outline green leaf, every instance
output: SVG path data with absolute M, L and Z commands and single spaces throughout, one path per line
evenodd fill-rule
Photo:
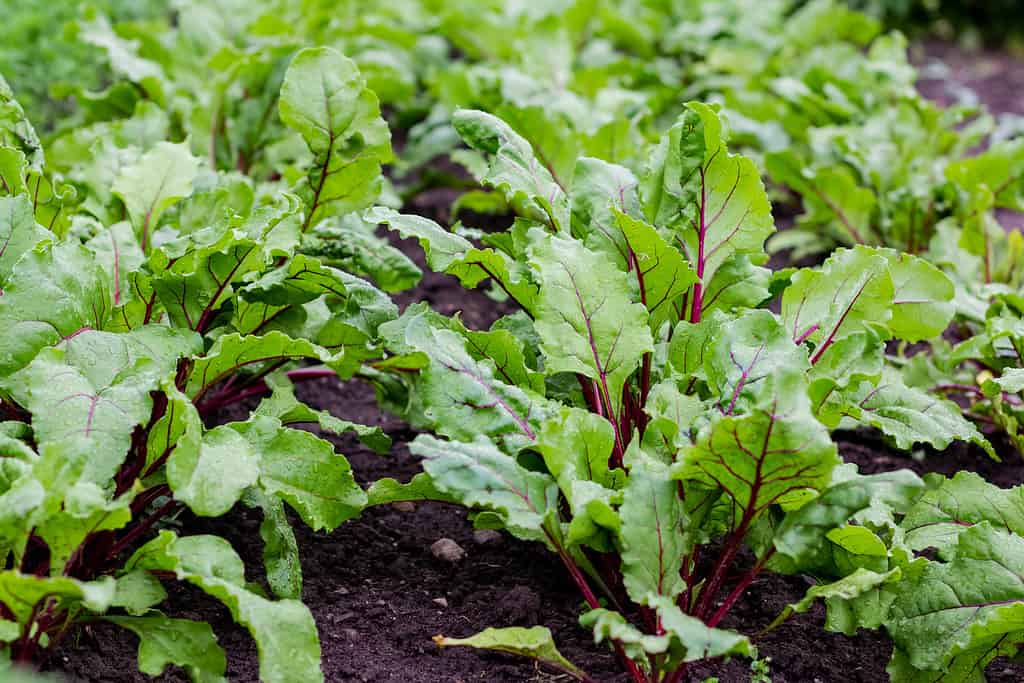
M 1021 173 L 1021 166 L 1024 161 L 1024 144 L 1018 138 L 993 144 L 983 153 L 956 161 L 948 165 L 945 172 L 947 177 L 964 190 L 970 192 L 980 185 L 986 186 L 993 194 L 996 206 L 1017 211 L 1024 211 L 1024 177 Z
M 317 225 L 325 218 L 363 209 L 373 203 L 382 189 L 381 163 L 391 160 L 390 135 L 387 124 L 380 116 L 377 97 L 367 86 L 355 64 L 331 47 L 301 49 L 289 66 L 282 84 L 279 106 L 281 121 L 300 134 L 313 154 L 314 162 L 303 185 L 298 188 L 307 208 L 302 231 Z
M 130 508 L 132 495 L 123 495 L 114 500 L 109 500 L 109 494 L 93 483 L 80 483 L 70 489 L 63 498 L 63 514 L 54 514 L 36 525 L 35 532 L 49 546 L 51 571 L 55 574 L 64 569 L 71 557 L 90 534 L 120 529 L 131 523 L 132 515 Z
M 579 618 L 582 626 L 593 630 L 596 642 L 613 641 L 620 645 L 629 658 L 646 665 L 648 655 L 668 654 L 660 663 L 659 670 L 664 671 L 674 671 L 681 663 L 699 661 L 703 659 L 735 655 L 752 656 L 754 652 L 753 646 L 746 637 L 736 633 L 708 627 L 698 618 L 684 614 L 670 599 L 662 598 L 656 603 L 658 617 L 665 631 L 664 635 L 646 635 L 626 620 L 620 613 L 601 608 L 589 611 Z
M 420 216 L 400 214 L 390 209 L 375 207 L 366 213 L 367 220 L 387 225 L 403 237 L 417 239 L 424 251 L 428 266 L 434 271 L 447 273 L 457 278 L 464 287 L 475 288 L 486 279 L 491 278 L 527 311 L 533 310 L 537 287 L 527 279 L 526 268 L 503 252 L 477 248 L 467 239 L 443 228 L 432 220 Z
M 7 81 L 0 75 L 0 144 L 22 152 L 29 160 L 31 167 L 36 170 L 41 170 L 45 162 L 42 145 L 35 130 L 21 105 L 16 98 Z
M 959 472 L 951 479 L 929 478 L 930 488 L 907 513 L 900 525 L 906 536 L 905 541 L 912 550 L 918 551 L 934 547 L 943 554 L 956 549 L 959 537 L 965 530 L 983 522 L 989 522 L 993 528 L 1024 537 L 1024 486 L 1002 489 L 987 482 L 974 472 Z
M 244 490 L 255 483 L 260 475 L 258 455 L 247 440 L 234 430 L 222 425 L 203 434 L 185 433 L 192 437 L 178 442 L 166 463 L 167 480 L 176 498 L 185 504 L 198 516 L 219 516 L 225 514 L 241 497 Z
M 815 364 L 833 343 L 862 331 L 867 324 L 886 325 L 891 320 L 894 289 L 886 259 L 876 251 L 862 247 L 836 250 L 820 269 L 802 269 L 792 276 L 792 285 L 785 290 L 782 301 L 782 318 L 794 341 L 810 340 L 816 347 L 810 361 Z
M 289 382 L 278 380 L 271 376 L 266 381 L 272 390 L 271 396 L 264 398 L 254 412 L 254 415 L 264 415 L 278 419 L 283 425 L 314 424 L 324 431 L 339 436 L 352 432 L 365 444 L 378 453 L 389 453 L 392 439 L 378 426 L 363 425 L 339 418 L 326 411 L 313 409 L 295 397 L 293 385 Z
M 821 490 L 829 483 L 833 469 L 839 461 L 835 447 L 826 429 L 811 415 L 802 376 L 798 373 L 783 372 L 774 379 L 775 388 L 761 404 L 743 416 L 720 416 L 701 430 L 694 446 L 687 451 L 681 465 L 677 466 L 677 478 L 696 481 L 706 486 L 720 488 L 732 499 L 748 524 L 772 505 L 791 495 L 807 490 Z
M 83 247 L 68 242 L 46 249 L 27 252 L 16 265 L 0 299 L 0 376 L 5 376 L 28 364 L 41 349 L 58 343 L 86 330 L 104 329 L 112 307 L 109 285 L 105 275 Z
M 303 683 L 324 681 L 320 666 L 320 649 L 315 622 L 306 606 L 294 600 L 269 601 L 245 588 L 244 568 L 241 560 L 224 539 L 211 536 L 193 536 L 181 538 L 165 530 L 158 537 L 138 550 L 127 563 L 127 569 L 143 569 L 153 571 L 171 571 L 181 580 L 188 581 L 225 604 L 236 621 L 246 627 L 256 641 L 259 654 L 260 679 L 269 683 Z
M 924 670 L 942 670 L 957 656 L 966 653 L 990 653 L 993 658 L 1004 643 L 1020 646 L 1024 633 L 1024 538 L 994 529 L 989 523 L 983 522 L 964 531 L 960 536 L 948 563 L 930 562 L 915 576 L 909 577 L 896 586 L 897 595 L 885 627 L 893 639 L 896 650 L 905 653 L 912 667 Z
M 148 263 L 154 271 L 152 285 L 174 325 L 204 332 L 210 328 L 219 310 L 235 293 L 235 288 L 245 281 L 253 279 L 253 273 L 262 270 L 274 259 L 289 256 L 297 240 L 298 218 L 294 199 L 286 195 L 281 201 L 259 208 L 244 221 L 230 226 L 218 226 L 202 232 L 189 234 L 159 246 Z
M 546 361 L 545 370 L 549 375 L 561 372 L 575 372 L 590 378 L 598 384 L 600 395 L 613 420 L 618 413 L 625 381 L 640 364 L 643 354 L 654 350 L 645 308 L 628 296 L 631 289 L 627 274 L 617 269 L 607 256 L 588 250 L 577 241 L 535 233 L 530 252 L 531 263 L 536 270 L 541 289 L 537 305 L 535 326 Z
M 405 342 L 412 349 L 427 355 L 432 362 L 420 372 L 416 382 L 416 391 L 412 400 L 421 405 L 425 417 L 438 433 L 457 440 L 471 441 L 479 434 L 487 436 L 502 444 L 512 454 L 535 440 L 537 431 L 547 412 L 543 398 L 508 382 L 511 378 L 489 358 L 478 360 L 469 353 L 471 341 L 454 331 L 433 326 L 428 316 L 419 315 L 409 320 L 405 330 Z
M 591 250 L 603 253 L 610 257 L 620 269 L 628 270 L 633 266 L 626 235 L 620 224 L 620 214 L 638 214 L 637 179 L 629 169 L 602 160 L 588 157 L 576 159 L 572 180 L 571 203 L 571 233 L 583 242 Z
M 871 475 L 845 474 L 842 466 L 833 471 L 834 481 L 819 496 L 801 507 L 787 512 L 775 532 L 774 542 L 778 558 L 784 558 L 790 566 L 784 566 L 777 560 L 773 563 L 777 568 L 789 572 L 801 570 L 828 570 L 830 541 L 827 535 L 835 529 L 841 528 L 859 515 L 870 516 L 870 521 L 877 523 L 896 513 L 904 513 L 923 490 L 923 482 L 914 474 L 906 470 Z
M 176 665 L 184 668 L 194 682 L 201 683 L 213 683 L 227 680 L 224 676 L 227 664 L 226 657 L 209 624 L 185 619 L 174 619 L 163 616 L 131 617 L 107 616 L 105 620 L 132 631 L 139 637 L 138 663 L 139 671 L 150 676 L 160 676 L 168 665 Z
M 589 481 L 604 486 L 612 486 L 609 460 L 614 444 L 614 431 L 607 419 L 585 410 L 563 406 L 560 411 L 543 421 L 541 430 L 534 447 L 543 457 L 548 470 L 558 482 L 564 494 L 572 501 L 572 485 L 579 481 Z
M 536 626 L 531 628 L 514 627 L 504 628 L 488 628 L 478 634 L 465 638 L 452 638 L 438 635 L 434 637 L 434 641 L 440 648 L 458 646 L 502 652 L 528 657 L 570 674 L 583 681 L 582 671 L 565 658 L 557 649 L 549 629 L 541 626 Z
M 623 582 L 632 600 L 640 604 L 653 605 L 655 600 L 662 597 L 674 600 L 687 586 L 680 574 L 684 557 L 691 550 L 684 533 L 687 520 L 677 483 L 670 478 L 668 467 L 645 456 L 632 461 L 619 512 L 621 520 L 620 539 Z
M 974 425 L 962 416 L 960 408 L 954 403 L 937 395 L 904 385 L 902 381 L 894 372 L 884 374 L 881 382 L 876 385 L 868 381 L 853 383 L 848 391 L 832 393 L 825 406 L 824 411 L 879 429 L 894 441 L 897 447 L 904 450 L 912 448 L 917 443 L 926 443 L 941 451 L 955 440 L 972 442 L 983 448 L 991 457 L 996 458 L 995 451 Z M 823 419 L 828 423 L 833 421 L 826 415 Z
M 1024 368 L 1008 368 L 1003 371 L 1002 376 L 993 380 L 1000 388 L 1003 391 L 1014 393 L 1018 393 L 1024 390 Z
M 805 370 L 809 368 L 806 351 L 792 342 L 786 330 L 770 311 L 759 310 L 747 312 L 736 318 L 725 320 L 718 326 L 703 356 L 704 376 L 723 414 L 730 415 L 741 412 L 748 403 L 759 403 L 765 392 L 774 389 L 773 379 L 780 370 Z
M 756 650 L 747 637 L 735 632 L 708 627 L 700 619 L 686 614 L 673 602 L 663 598 L 656 605 L 660 622 L 667 633 L 672 638 L 670 662 L 666 668 L 670 670 L 679 662 L 692 662 L 723 657 L 737 656 L 752 657 Z
M 265 495 L 254 489 L 250 489 L 245 498 L 246 504 L 253 504 L 262 510 L 263 520 L 260 526 L 260 535 L 264 542 L 263 557 L 267 581 L 276 596 L 280 598 L 302 599 L 302 572 L 297 541 L 281 500 Z
M 19 403 L 32 412 L 35 432 L 40 443 L 74 440 L 78 447 L 95 451 L 83 476 L 88 480 L 104 486 L 127 456 L 133 430 L 149 418 L 152 408 L 151 394 L 165 377 L 174 372 L 178 359 L 195 351 L 198 339 L 190 333 L 153 325 L 124 335 L 87 329 L 66 340 L 61 348 L 45 349 L 26 367 L 0 383 Z
M 730 313 L 737 309 L 758 307 L 771 298 L 770 284 L 773 271 L 753 263 L 752 255 L 739 253 L 722 263 L 704 290 L 702 307 L 705 314 L 718 310 Z
M 517 213 L 533 220 L 547 224 L 557 232 L 568 228 L 569 208 L 565 188 L 553 174 L 553 168 L 537 159 L 534 148 L 508 124 L 493 115 L 478 110 L 458 110 L 452 117 L 452 124 L 467 145 L 487 156 L 486 170 L 477 177 L 486 186 L 501 192 Z
M 829 228 L 842 244 L 850 245 L 867 243 L 875 240 L 872 228 L 878 200 L 871 189 L 860 186 L 848 168 L 839 165 L 816 168 L 805 163 L 792 150 L 766 154 L 765 165 L 772 179 L 787 186 L 801 196 L 805 213 L 800 219 L 801 223 L 812 226 L 823 225 Z
M 798 602 L 788 604 L 776 619 L 766 629 L 771 629 L 785 621 L 794 614 L 801 614 L 809 610 L 818 599 L 840 603 L 852 601 L 868 592 L 886 584 L 891 584 L 899 581 L 902 575 L 900 569 L 896 568 L 884 573 L 877 573 L 859 567 L 855 572 L 832 583 L 815 585 L 808 589 L 804 597 Z M 836 629 L 852 635 L 856 633 L 856 623 L 851 630 L 845 629 Z M 877 619 L 876 627 L 881 623 L 883 615 L 874 615 Z
M 526 540 L 537 540 L 550 544 L 548 519 L 557 515 L 558 488 L 556 482 L 548 475 L 527 470 L 483 436 L 470 443 L 442 441 L 426 435 L 417 437 L 410 446 L 411 452 L 424 458 L 423 468 L 430 476 L 437 489 L 458 499 L 464 506 L 494 511 L 500 515 L 506 528 L 517 537 Z
M 401 483 L 392 478 L 382 478 L 374 481 L 367 491 L 368 502 L 367 506 L 386 504 L 394 502 L 428 500 L 452 503 L 460 502 L 457 495 L 447 494 L 436 488 L 428 473 L 420 472 L 407 482 Z
M 324 223 L 303 242 L 302 249 L 304 253 L 313 255 L 355 274 L 371 279 L 383 290 L 390 293 L 412 288 L 421 280 L 422 272 L 410 258 L 375 234 L 376 225 L 355 214 L 347 214 L 332 224 Z
M 17 261 L 40 242 L 50 237 L 49 233 L 36 223 L 31 204 L 27 196 L 16 196 L 12 197 L 0 197 L 0 287 L 4 286 L 10 277 Z
M 300 253 L 289 260 L 287 266 L 269 271 L 251 284 L 245 286 L 240 292 L 244 299 L 279 306 L 308 303 L 325 295 L 334 296 L 341 300 L 347 299 L 348 293 L 347 282 L 351 276 L 333 267 L 325 265 L 315 258 Z
M 885 343 L 876 330 L 866 328 L 864 332 L 853 334 L 833 343 L 819 358 L 809 374 L 812 379 L 812 401 L 817 406 L 827 399 L 836 388 L 845 388 L 851 384 L 862 381 L 877 382 L 882 375 L 885 362 Z
M 677 249 L 669 245 L 653 227 L 615 209 L 614 216 L 617 227 L 621 230 L 632 258 L 638 282 L 643 281 L 642 302 L 649 312 L 649 320 L 652 331 L 657 334 L 663 324 L 668 321 L 677 322 L 682 315 L 680 299 L 698 279 Z
M 922 259 L 890 249 L 883 249 L 877 251 L 887 259 L 894 289 L 892 315 L 888 325 L 894 336 L 902 340 L 914 342 L 940 335 L 952 320 L 955 310 L 953 302 L 955 291 L 952 281 L 936 267 Z
M 728 152 L 723 124 L 716 110 L 704 104 L 692 102 L 657 148 L 642 184 L 642 192 L 645 214 L 651 224 L 669 228 L 679 239 L 687 260 L 691 263 L 699 281 L 692 302 L 691 320 L 698 321 L 703 310 L 702 291 L 709 287 L 718 269 L 736 254 L 762 252 L 765 239 L 775 230 L 769 202 L 757 168 L 751 160 Z
M 192 193 L 193 182 L 199 170 L 198 160 L 191 155 L 188 144 L 175 144 L 168 142 L 159 142 L 134 164 L 124 167 L 111 189 L 123 202 L 140 241 L 143 251 L 147 251 L 151 233 L 159 224 L 160 217 L 171 206 Z
M 106 577 L 93 581 L 81 581 L 64 576 L 44 577 L 23 574 L 14 570 L 0 571 L 0 602 L 6 606 L 20 625 L 26 626 L 37 605 L 46 598 L 56 598 L 66 605 L 81 604 L 85 609 L 101 614 L 108 609 L 114 599 L 116 583 L 112 578 Z
M 261 336 L 244 336 L 237 334 L 228 334 L 219 338 L 206 354 L 194 361 L 184 392 L 197 401 L 203 397 L 217 384 L 231 375 L 247 367 L 267 363 L 278 363 L 308 358 L 331 364 L 339 360 L 325 349 L 304 339 L 295 339 L 276 330 Z
M 697 424 L 699 419 L 705 416 L 706 406 L 699 396 L 684 394 L 673 377 L 652 386 L 644 410 L 651 419 L 644 436 L 644 447 L 658 450 L 671 445 L 674 460 L 679 450 L 692 444 L 691 433 Z
M 636 662 L 647 664 L 647 654 L 661 654 L 667 652 L 671 640 L 669 635 L 649 635 L 644 633 L 630 623 L 618 612 L 603 608 L 597 608 L 584 613 L 580 618 L 580 623 L 584 628 L 592 630 L 597 644 L 607 641 L 614 642 L 622 647 L 627 657 Z
M 116 592 L 111 607 L 120 607 L 133 616 L 143 616 L 153 607 L 164 601 L 167 597 L 167 593 L 158 579 L 148 572 L 137 569 L 117 578 Z
M 356 483 L 347 460 L 335 451 L 332 444 L 308 432 L 284 427 L 278 419 L 257 415 L 246 422 L 231 423 L 225 427 L 235 430 L 247 440 L 258 461 L 258 485 L 265 494 L 282 499 L 295 509 L 306 524 L 315 530 L 327 529 L 332 530 L 345 521 L 359 514 L 366 502 L 366 495 Z

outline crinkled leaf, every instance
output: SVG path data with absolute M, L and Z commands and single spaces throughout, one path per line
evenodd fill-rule
M 776 379 L 775 391 L 761 405 L 742 416 L 722 416 L 701 430 L 695 445 L 686 452 L 677 474 L 678 478 L 694 480 L 704 485 L 721 488 L 733 501 L 749 522 L 786 496 L 806 490 L 821 490 L 829 483 L 832 470 L 839 461 L 835 447 L 826 429 L 811 415 L 802 376 L 798 373 L 782 373 Z
M 836 250 L 820 269 L 802 269 L 792 276 L 792 285 L 784 291 L 782 303 L 782 318 L 793 340 L 810 340 L 816 345 L 811 362 L 816 363 L 833 343 L 863 330 L 866 323 L 887 325 L 891 317 L 894 290 L 886 259 L 875 251 L 864 247 Z
M 397 292 L 413 287 L 420 281 L 422 273 L 413 261 L 401 251 L 374 233 L 377 226 L 354 213 L 342 217 L 334 224 L 324 223 L 302 243 L 303 252 L 318 257 L 347 271 L 370 279 L 386 292 Z
M 665 322 L 679 320 L 682 314 L 680 298 L 685 294 L 697 279 L 693 271 L 677 249 L 668 244 L 652 226 L 616 210 L 614 214 L 615 224 L 623 235 L 637 280 L 643 283 L 642 302 L 649 312 L 650 327 L 656 334 Z
M 975 473 L 963 471 L 957 473 L 952 479 L 930 480 L 932 486 L 907 513 L 900 525 L 906 536 L 906 543 L 913 550 L 918 551 L 933 547 L 944 553 L 956 548 L 960 533 L 982 522 L 989 522 L 993 528 L 1024 537 L 1024 486 L 1002 489 L 987 482 Z
M 159 676 L 169 664 L 182 667 L 196 683 L 213 683 L 227 680 L 224 676 L 227 664 L 226 657 L 209 623 L 182 619 L 175 619 L 162 616 L 129 617 L 107 616 L 105 620 L 132 631 L 139 637 L 138 663 L 139 671 L 150 676 Z
M 325 218 L 364 209 L 377 198 L 382 188 L 381 164 L 391 159 L 390 135 L 387 124 L 380 116 L 377 97 L 367 86 L 355 63 L 332 48 L 305 48 L 295 56 L 288 68 L 282 84 L 279 106 L 281 121 L 300 134 L 313 154 L 314 162 L 303 185 L 299 189 L 307 208 L 302 230 L 318 224 Z
M 104 329 L 112 308 L 110 289 L 106 276 L 83 247 L 69 242 L 51 248 L 27 252 L 17 264 L 0 297 L 0 376 L 5 376 L 28 364 L 41 349 L 55 344 L 85 330 Z
M 33 413 L 33 422 L 37 438 L 43 443 L 75 439 L 79 446 L 95 451 L 84 476 L 102 486 L 113 475 L 127 454 L 133 429 L 148 420 L 152 406 L 150 393 L 158 387 L 162 379 L 173 372 L 179 358 L 194 352 L 198 340 L 193 334 L 164 327 L 152 326 L 125 334 L 86 330 L 67 340 L 62 347 L 44 350 L 26 367 L 0 383 L 21 404 Z
M 32 209 L 32 205 L 27 196 L 14 196 L 10 197 L 0 197 L 0 290 L 5 286 L 13 270 L 14 264 L 27 252 L 51 235 L 37 224 Z
M 639 365 L 643 354 L 653 350 L 653 343 L 644 306 L 633 301 L 627 274 L 617 269 L 607 256 L 588 250 L 575 240 L 537 234 L 531 247 L 531 262 L 536 270 L 541 289 L 537 305 L 535 326 L 546 361 L 546 373 L 577 372 L 597 382 L 602 399 L 613 415 L 617 415 L 625 380 Z
M 177 202 L 191 194 L 194 180 L 199 170 L 198 160 L 191 155 L 188 144 L 176 144 L 168 142 L 159 142 L 133 165 L 126 166 L 114 182 L 112 191 L 122 199 L 131 221 L 139 237 L 143 250 L 147 250 L 149 237 L 165 211 Z
M 466 507 L 492 510 L 500 515 L 506 528 L 520 539 L 549 542 L 548 518 L 557 514 L 558 486 L 551 477 L 543 473 L 530 471 L 519 465 L 514 458 L 502 452 L 491 442 L 482 436 L 470 443 L 439 440 L 429 436 L 419 436 L 411 445 L 412 452 L 425 458 L 423 467 L 439 490 L 456 498 Z
M 942 670 L 955 656 L 970 652 L 996 651 L 1005 641 L 1019 645 L 1024 632 L 1024 538 L 995 529 L 985 521 L 962 532 L 947 563 L 929 562 L 919 574 L 907 578 L 896 586 L 897 595 L 885 627 L 893 639 L 896 649 L 905 653 L 914 668 L 926 670 Z
M 893 440 L 900 449 L 910 449 L 917 443 L 926 443 L 941 451 L 956 439 L 979 444 L 991 457 L 996 458 L 993 448 L 973 424 L 963 417 L 960 408 L 954 403 L 935 394 L 905 386 L 895 373 L 887 373 L 877 385 L 864 381 L 853 383 L 848 391 L 832 393 L 825 406 L 823 419 L 829 424 L 839 417 L 846 417 L 880 430 Z
M 553 174 L 553 168 L 538 159 L 534 148 L 508 124 L 493 115 L 478 110 L 459 110 L 452 116 L 452 124 L 467 145 L 487 156 L 486 169 L 478 179 L 485 185 L 501 192 L 512 207 L 520 214 L 528 218 L 549 224 L 556 231 L 568 228 L 569 205 L 564 188 Z
M 332 444 L 308 432 L 284 427 L 278 419 L 257 414 L 246 422 L 231 423 L 225 427 L 239 432 L 249 443 L 257 461 L 258 486 L 267 495 L 282 499 L 298 512 L 303 521 L 314 530 L 326 529 L 332 530 L 343 522 L 357 515 L 366 503 L 366 496 L 363 490 L 356 484 L 348 462 L 342 455 L 336 453 Z
M 174 572 L 177 577 L 197 586 L 226 605 L 236 621 L 246 627 L 255 639 L 259 654 L 259 678 L 270 683 L 305 683 L 324 681 L 320 666 L 320 647 L 315 623 L 308 609 L 299 602 L 292 600 L 269 601 L 245 588 L 244 567 L 241 560 L 224 539 L 212 536 L 179 537 L 165 530 L 158 537 L 138 550 L 128 562 L 127 568 Z
M 806 351 L 792 342 L 785 329 L 771 312 L 763 310 L 749 312 L 737 318 L 725 320 L 718 326 L 703 357 L 705 377 L 722 413 L 728 415 L 743 411 L 745 404 L 758 401 L 766 390 L 770 392 L 775 386 L 771 380 L 781 370 L 796 370 L 809 368 Z
M 422 404 L 423 414 L 439 433 L 454 439 L 469 441 L 482 434 L 502 443 L 509 452 L 515 452 L 534 441 L 538 427 L 546 413 L 543 397 L 510 383 L 491 359 L 478 360 L 470 354 L 468 340 L 455 331 L 432 326 L 427 317 L 420 315 L 409 321 L 405 331 L 405 341 L 410 348 L 427 355 L 432 362 L 420 372 L 413 400 Z

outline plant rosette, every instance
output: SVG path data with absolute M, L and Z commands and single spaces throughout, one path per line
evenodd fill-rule
M 992 449 L 954 403 L 905 385 L 885 364 L 886 342 L 930 340 L 943 332 L 954 314 L 952 283 L 937 269 L 919 258 L 880 248 L 839 249 L 818 269 L 765 270 L 764 240 L 775 230 L 768 200 L 753 163 L 727 151 L 725 123 L 714 108 L 693 102 L 658 145 L 648 151 L 649 165 L 642 177 L 595 158 L 579 158 L 569 187 L 561 183 L 534 157 L 530 145 L 497 117 L 471 110 L 457 112 L 453 125 L 477 156 L 471 166 L 482 185 L 501 195 L 519 216 L 508 231 L 477 235 L 378 207 L 366 217 L 421 241 L 431 268 L 455 276 L 469 289 L 490 280 L 494 296 L 513 300 L 521 309 L 479 332 L 417 304 L 380 329 L 393 356 L 377 366 L 380 397 L 418 428 L 434 433 L 417 437 L 411 449 L 422 457 L 424 472 L 407 483 L 379 480 L 369 490 L 370 504 L 426 498 L 468 506 L 477 527 L 504 529 L 518 538 L 541 543 L 560 558 L 586 601 L 581 622 L 599 642 L 609 642 L 633 681 L 680 681 L 693 661 L 755 654 L 750 637 L 719 626 L 761 571 L 811 574 L 821 582 L 792 613 L 821 597 L 828 599 L 831 629 L 886 626 L 898 644 L 893 670 L 908 681 L 920 670 L 944 670 L 968 651 L 990 659 L 987 625 L 940 646 L 907 635 L 934 622 L 909 618 L 920 571 L 953 571 L 955 552 L 934 562 L 914 554 L 928 545 L 907 543 L 908 526 L 930 495 L 958 482 L 924 482 L 908 471 L 866 476 L 841 461 L 829 430 L 860 425 L 879 429 L 901 449 L 924 443 L 940 449 L 959 438 Z M 590 677 L 558 653 L 549 631 L 541 627 L 490 629 L 468 638 L 437 637 L 440 646 L 469 646 L 528 655 L 583 681 Z M 996 532 L 980 524 L 960 538 Z M 1019 608 L 1020 593 L 995 610 Z

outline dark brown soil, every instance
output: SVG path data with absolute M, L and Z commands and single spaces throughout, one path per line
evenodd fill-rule
M 503 536 L 499 542 L 478 544 L 463 511 L 451 506 L 424 502 L 406 510 L 398 506 L 373 509 L 330 534 L 315 534 L 296 524 L 304 572 L 304 597 L 319 625 L 326 679 L 336 683 L 389 681 L 415 683 L 567 681 L 520 659 L 462 649 L 439 651 L 430 640 L 434 634 L 465 636 L 490 626 L 543 624 L 551 628 L 562 652 L 600 681 L 625 681 L 609 649 L 598 647 L 576 621 L 581 600 L 557 559 L 538 545 L 525 544 Z M 770 658 L 774 683 L 886 682 L 885 666 L 892 647 L 882 633 L 864 632 L 852 638 L 823 631 L 824 609 L 818 607 L 755 639 L 762 656 Z M 342 384 L 319 379 L 300 386 L 300 396 L 313 405 L 355 421 L 380 425 L 396 442 L 391 455 L 376 455 L 349 438 L 335 440 L 364 484 L 386 476 L 406 480 L 420 469 L 406 445 L 416 434 L 401 421 L 378 411 L 371 388 L 357 381 Z M 872 432 L 839 434 L 841 454 L 868 472 L 907 468 L 951 474 L 960 469 L 977 471 L 1001 486 L 1024 482 L 1024 458 L 1003 447 L 1004 463 L 995 463 L 977 450 L 960 445 L 918 461 L 892 451 Z M 82 683 L 133 683 L 150 680 L 136 672 L 134 635 L 99 623 L 83 629 L 56 652 L 51 667 Z M 258 681 L 255 646 L 222 607 L 194 589 L 174 587 L 167 611 L 173 615 L 211 621 L 229 657 L 228 680 L 241 683 Z M 757 633 L 789 603 L 800 600 L 810 583 L 802 577 L 762 576 L 753 585 L 722 626 Z M 484 327 L 510 309 L 479 292 L 468 295 L 448 276 L 427 274 L 418 288 L 398 298 L 401 305 L 424 299 L 446 315 L 460 311 L 469 327 Z M 250 568 L 250 580 L 263 581 L 257 515 L 240 507 L 218 520 L 182 518 L 189 533 L 214 533 L 228 538 Z M 981 94 L 1007 110 L 1024 111 L 1020 88 L 1011 88 L 1003 80 L 965 78 L 965 82 L 989 89 Z M 690 682 L 717 675 L 724 683 L 748 682 L 750 673 L 746 662 L 702 664 L 692 670 Z M 452 565 L 434 558 L 429 545 L 441 538 L 450 538 L 466 550 L 466 558 Z M 999 660 L 989 668 L 989 680 L 1006 683 L 1024 680 L 1024 667 Z M 407 209 L 436 216 L 453 198 L 443 191 L 434 191 Z M 974 62 L 944 48 L 928 45 L 929 54 L 938 53 L 959 73 Z M 167 671 L 158 681 L 187 681 L 182 671 Z M 422 264 L 422 255 L 412 241 L 400 244 Z M 1024 69 L 1014 71 L 1024 84 Z
M 953 43 L 933 40 L 914 46 L 911 57 L 921 70 L 921 77 L 917 87 L 926 96 L 946 106 L 960 102 L 970 103 L 972 99 L 985 105 L 995 115 L 1024 113 L 1024 67 L 1020 56 L 1003 51 L 987 49 L 967 50 Z

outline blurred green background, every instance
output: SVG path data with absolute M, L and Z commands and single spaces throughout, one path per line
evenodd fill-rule
M 76 42 L 72 22 L 90 6 L 108 17 L 113 22 L 153 18 L 174 10 L 174 0 L 91 0 L 87 2 L 68 0 L 0 0 L 0 71 L 43 132 L 50 130 L 60 118 L 72 112 L 69 99 L 62 97 L 68 84 L 89 90 L 100 88 L 110 79 L 104 56 L 95 47 Z M 976 46 L 984 44 L 1020 48 L 1024 43 L 1024 0 L 846 0 L 855 8 L 880 18 L 891 28 L 898 28 L 915 37 L 930 34 Z M 684 0 L 648 0 L 653 4 L 680 2 Z M 806 0 L 793 0 L 794 9 Z
M 51 87 L 71 82 L 91 90 L 100 87 L 109 76 L 104 55 L 93 46 L 76 42 L 69 23 L 78 18 L 86 7 L 94 7 L 115 21 L 145 19 L 170 10 L 171 0 L 92 0 L 88 2 L 77 2 L 73 0 L 0 0 L 0 71 L 28 111 L 33 112 L 44 129 L 67 111 L 68 102 L 50 97 Z

